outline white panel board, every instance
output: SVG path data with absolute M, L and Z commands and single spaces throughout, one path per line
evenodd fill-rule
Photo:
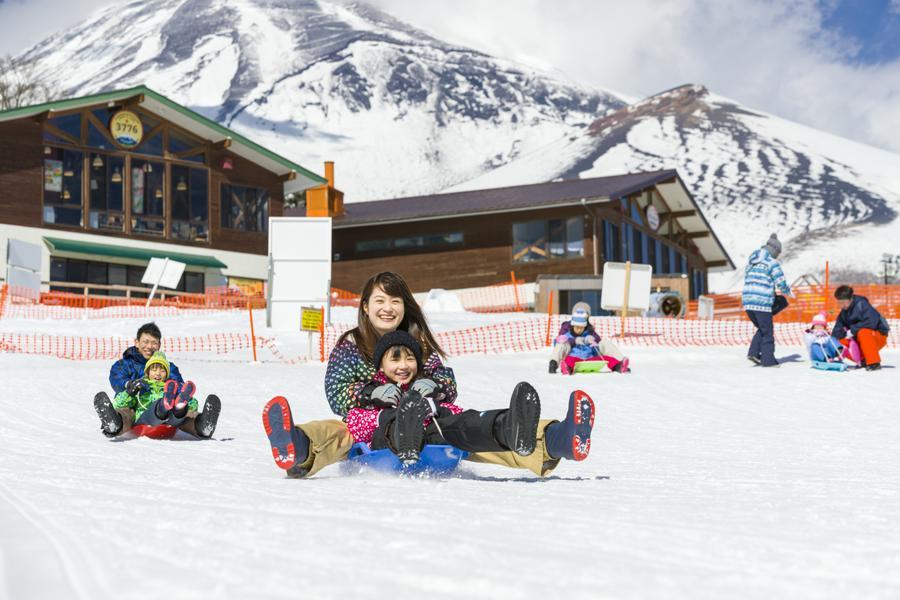
M 9 239 L 7 250 L 7 265 L 27 270 L 40 272 L 42 267 L 42 249 L 40 245 Z
M 269 254 L 270 266 L 267 305 L 267 325 L 275 330 L 290 331 L 300 331 L 302 306 L 324 307 L 330 299 L 332 244 L 331 218 L 271 217 L 269 224 Z
M 34 293 L 35 297 L 40 294 L 41 286 L 41 275 L 39 271 L 20 269 L 10 266 L 7 270 L 7 282 L 10 287 L 18 290 L 27 289 Z
M 184 263 L 168 259 L 153 257 L 149 262 L 141 281 L 146 285 L 156 285 L 158 280 L 158 286 L 174 289 L 178 287 L 178 284 L 186 266 Z
M 605 262 L 604 266 L 602 283 L 601 308 L 608 310 L 622 310 L 625 292 L 626 272 L 626 263 Z M 628 309 L 641 310 L 649 310 L 652 272 L 652 266 L 645 264 L 630 264 L 630 280 L 628 298 Z

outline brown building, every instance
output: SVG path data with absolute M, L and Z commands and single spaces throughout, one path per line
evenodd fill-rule
M 490 285 L 509 280 L 511 270 L 518 277 L 532 283 L 541 275 L 601 274 L 604 261 L 647 263 L 653 266 L 655 283 L 694 297 L 706 291 L 708 272 L 735 268 L 684 183 L 674 170 L 652 172 L 347 204 L 316 199 L 316 215 L 327 205 L 333 217 L 333 286 L 355 291 L 376 271 L 391 270 L 401 273 L 416 292 L 437 288 L 454 289 Z M 301 209 L 288 209 L 287 214 L 303 214 Z
M 165 256 L 188 263 L 180 289 L 197 291 L 232 280 L 265 280 L 268 216 L 282 216 L 285 194 L 323 185 L 327 180 L 144 86 L 0 112 L 0 267 L 6 264 L 7 238 L 39 244 L 45 249 L 42 281 L 137 285 L 150 256 Z

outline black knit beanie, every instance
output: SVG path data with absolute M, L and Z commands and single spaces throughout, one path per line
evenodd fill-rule
M 395 330 L 384 335 L 379 339 L 376 345 L 373 358 L 376 369 L 380 369 L 383 356 L 391 347 L 398 346 L 402 346 L 408 348 L 413 354 L 417 363 L 417 370 L 421 373 L 422 365 L 422 348 L 420 344 L 412 335 L 405 331 L 399 330 Z

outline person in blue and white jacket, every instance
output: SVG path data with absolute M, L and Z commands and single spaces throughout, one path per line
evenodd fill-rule
M 757 330 L 752 339 L 747 358 L 756 364 L 766 367 L 779 366 L 775 356 L 775 350 L 773 316 L 788 306 L 785 296 L 793 296 L 780 264 L 776 259 L 781 254 L 781 244 L 774 232 L 764 245 L 751 254 L 745 272 L 744 284 L 742 292 L 742 307 Z M 776 289 L 782 293 L 776 297 Z

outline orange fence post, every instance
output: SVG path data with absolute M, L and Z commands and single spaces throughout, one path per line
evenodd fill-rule
M 254 323 L 251 303 L 248 298 L 247 303 L 247 307 L 249 315 L 249 319 L 251 332 L 251 339 L 253 358 L 253 362 L 258 362 L 257 357 Z
M 552 289 L 549 294 L 548 311 L 547 327 L 546 336 L 546 346 L 551 346 L 551 331 L 553 308 L 553 301 L 554 295 Z
M 826 315 L 826 320 L 828 315 L 829 295 L 829 286 L 830 282 L 829 279 L 830 275 L 829 270 L 829 261 L 826 261 L 825 268 L 825 279 L 824 302 L 824 311 Z
M 2 318 L 4 310 L 5 304 L 8 294 L 8 284 L 4 283 L 0 292 L 0 318 Z
M 320 323 L 319 327 L 320 339 L 320 362 L 325 362 L 325 358 L 324 325 L 324 307 L 320 309 L 321 315 Z
M 512 282 L 515 300 L 515 312 L 521 312 L 521 307 L 518 295 L 518 291 L 517 286 L 516 279 L 514 271 L 510 271 L 511 282 Z

